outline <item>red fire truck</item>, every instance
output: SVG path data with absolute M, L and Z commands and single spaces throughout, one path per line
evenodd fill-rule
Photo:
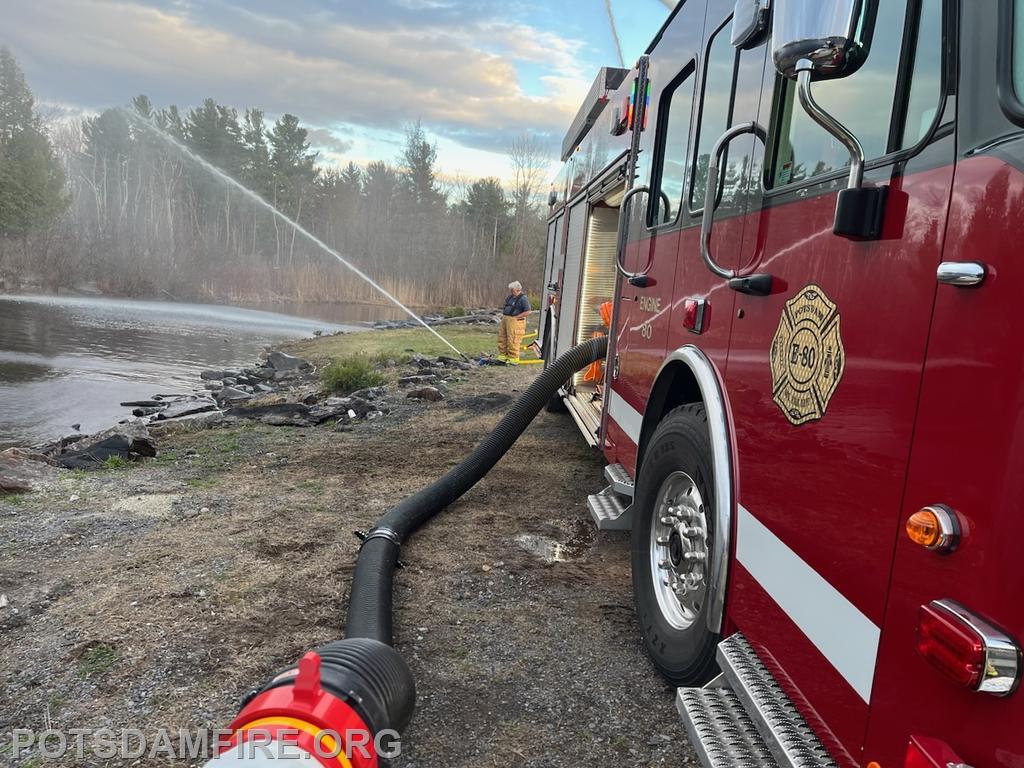
M 644 643 L 655 666 L 678 689 L 677 706 L 696 750 L 707 766 L 865 766 L 884 768 L 1024 766 L 1024 693 L 1018 693 L 1024 621 L 1021 572 L 1015 564 L 1024 535 L 1024 322 L 1015 319 L 1015 287 L 1024 288 L 1024 187 L 1024 0 L 686 0 L 678 5 L 633 69 L 603 69 L 563 144 L 565 167 L 552 193 L 542 334 L 547 359 L 596 334 L 609 334 L 607 361 L 567 382 L 558 401 L 607 457 L 608 487 L 587 502 L 600 529 L 631 529 L 634 596 Z

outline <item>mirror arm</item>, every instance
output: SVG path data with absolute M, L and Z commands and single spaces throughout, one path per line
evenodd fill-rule
M 850 173 L 848 185 L 848 189 L 858 189 L 863 186 L 865 154 L 862 144 L 852 132 L 818 104 L 811 93 L 811 83 L 813 64 L 806 58 L 797 63 L 797 81 L 799 98 L 802 106 L 810 117 L 845 146 L 851 155 Z

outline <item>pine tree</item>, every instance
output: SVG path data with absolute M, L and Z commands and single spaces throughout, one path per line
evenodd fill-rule
M 274 178 L 276 206 L 286 214 L 297 219 L 301 217 L 303 201 L 308 198 L 310 189 L 316 180 L 318 171 L 315 165 L 318 153 L 310 151 L 307 130 L 299 125 L 299 119 L 293 115 L 286 114 L 275 123 L 270 133 L 269 141 L 271 149 L 270 164 Z
M 310 151 L 307 131 L 299 125 L 298 117 L 286 113 L 275 124 L 270 133 L 269 141 L 271 149 L 270 165 L 273 172 L 274 195 L 273 204 L 286 215 L 301 223 L 310 223 L 310 199 L 314 194 L 318 171 L 315 163 L 319 153 Z M 296 232 L 292 229 L 287 243 L 289 264 L 294 262 L 296 239 Z M 278 234 L 276 263 L 280 264 L 282 241 Z
M 54 153 L 51 143 L 34 111 L 34 99 L 21 70 L 9 49 L 0 47 L 0 236 L 26 236 L 51 224 L 67 207 L 64 172 Z
M 346 167 L 341 171 L 340 182 L 343 188 L 347 191 L 353 192 L 357 195 L 362 192 L 363 178 L 363 172 L 355 163 L 350 161 Z
M 39 122 L 34 113 L 34 99 L 23 73 L 10 50 L 6 47 L 0 47 L 0 144 L 8 141 L 15 135 L 22 132 L 40 130 Z
M 445 196 L 438 187 L 436 179 L 437 147 L 428 141 L 421 123 L 417 121 L 406 128 L 406 144 L 400 158 L 402 173 L 402 192 L 408 198 L 415 213 L 428 213 L 436 211 L 446 204 Z
M 205 99 L 201 107 L 189 111 L 184 127 L 186 140 L 190 147 L 208 161 L 229 174 L 235 174 L 239 172 L 242 162 L 243 152 L 242 131 L 239 125 L 237 111 L 233 108 L 218 105 L 213 99 Z
M 272 172 L 270 164 L 270 151 L 267 140 L 264 111 L 254 108 L 246 110 L 242 131 L 243 156 L 241 174 L 241 181 L 262 196 L 268 196 L 272 190 Z

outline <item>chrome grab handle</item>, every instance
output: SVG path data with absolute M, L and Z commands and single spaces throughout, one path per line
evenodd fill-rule
M 640 185 L 630 189 L 623 198 L 620 205 L 620 214 L 618 223 L 616 255 L 615 263 L 617 271 L 628 280 L 645 277 L 649 272 L 654 262 L 650 254 L 647 263 L 642 271 L 636 273 L 632 273 L 625 269 L 622 260 L 624 255 L 626 234 L 630 216 L 632 199 L 637 195 L 651 192 L 647 185 Z M 661 192 L 661 197 L 667 201 L 667 195 Z
M 985 265 L 977 262 L 944 262 L 939 265 L 937 272 L 937 282 L 957 287 L 973 287 L 981 285 L 987 277 L 987 270 Z
M 713 274 L 726 279 L 731 279 L 737 276 L 736 271 L 724 268 L 717 264 L 710 249 L 710 242 L 716 209 L 719 177 L 719 163 L 722 153 L 732 140 L 749 132 L 764 139 L 767 133 L 755 122 L 747 122 L 732 127 L 721 136 L 715 144 L 709 161 L 700 236 L 701 252 L 705 265 Z

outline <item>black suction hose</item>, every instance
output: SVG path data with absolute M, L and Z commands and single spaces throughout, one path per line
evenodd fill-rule
M 498 425 L 467 458 L 441 478 L 398 504 L 380 519 L 365 541 L 356 566 L 351 592 L 346 631 L 346 637 L 370 638 L 392 645 L 392 577 L 400 545 L 407 537 L 464 494 L 483 478 L 508 451 L 533 420 L 572 375 L 606 356 L 607 337 L 597 337 L 568 351 L 548 367 L 517 400 Z
M 489 472 L 572 375 L 606 356 L 608 337 L 597 337 L 566 352 L 546 369 L 517 400 L 497 426 L 466 459 L 440 479 L 411 496 L 386 513 L 366 537 L 357 562 L 352 584 L 345 639 L 330 644 L 309 655 L 316 657 L 316 685 L 354 710 L 369 730 L 376 734 L 387 729 L 401 732 L 410 720 L 415 704 L 415 682 L 407 663 L 393 647 L 392 579 L 402 541 L 468 491 Z M 275 677 L 266 687 L 253 693 L 233 725 L 238 726 L 269 713 L 280 715 L 282 710 L 268 703 L 275 701 L 275 689 L 306 690 L 310 685 L 303 682 L 300 666 Z M 297 693 L 286 707 L 303 709 L 302 694 Z

